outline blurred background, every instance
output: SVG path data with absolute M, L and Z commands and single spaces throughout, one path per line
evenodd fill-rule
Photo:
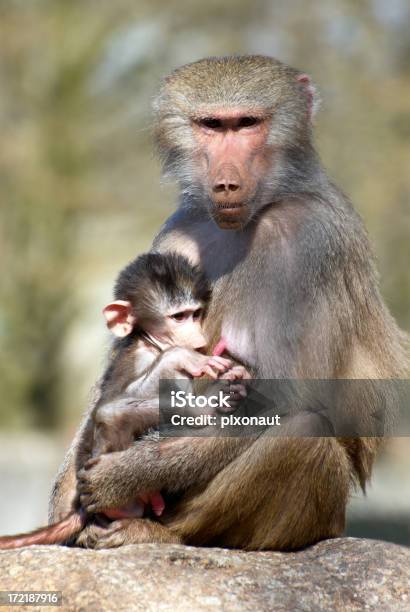
M 153 157 L 151 103 L 161 76 L 181 64 L 210 55 L 237 53 L 267 53 L 310 73 L 322 92 L 323 104 L 317 119 L 317 145 L 331 176 L 350 195 L 366 223 L 378 258 L 383 296 L 403 328 L 410 329 L 410 204 L 410 5 L 408 0 L 341 0 L 243 1 L 133 0 L 0 0 L 0 260 L 2 268 L 0 289 L 0 534 L 30 528 L 45 522 L 48 492 L 55 472 L 85 408 L 89 391 L 102 369 L 108 340 L 100 309 L 109 300 L 116 272 L 138 253 L 147 249 L 160 225 L 172 211 L 176 187 L 161 184 L 158 164 Z M 401 437 L 382 457 L 367 499 L 354 499 L 349 512 L 348 534 L 382 538 L 410 544 L 410 440 Z

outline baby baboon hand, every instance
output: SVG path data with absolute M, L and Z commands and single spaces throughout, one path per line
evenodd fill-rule
M 199 355 L 199 359 L 191 365 L 191 363 L 186 370 L 189 374 L 195 378 L 204 376 L 215 380 L 219 378 L 231 367 L 232 363 L 229 359 L 219 357 Z
M 175 369 L 185 372 L 194 377 L 207 376 L 213 379 L 220 377 L 232 367 L 232 360 L 218 356 L 207 356 L 193 350 L 179 347 L 171 349 L 174 362 Z
M 220 378 L 224 380 L 228 380 L 232 381 L 237 380 L 249 380 L 253 377 L 251 375 L 245 367 L 241 365 L 234 365 L 227 370 Z
M 250 380 L 251 376 L 244 366 L 240 365 L 236 365 L 231 368 L 221 376 L 221 379 L 228 381 L 228 392 L 230 396 L 229 402 L 230 408 L 228 409 L 224 406 L 218 407 L 217 411 L 221 413 L 235 411 L 239 404 L 247 395 L 247 391 L 246 384 L 240 382 L 246 380 Z

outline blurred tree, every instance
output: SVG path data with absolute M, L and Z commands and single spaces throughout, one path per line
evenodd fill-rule
M 172 191 L 160 188 L 158 167 L 152 157 L 149 106 L 160 76 L 179 64 L 207 55 L 241 52 L 268 53 L 312 73 L 320 87 L 324 101 L 317 122 L 319 148 L 331 174 L 351 196 L 366 221 L 378 255 L 385 297 L 403 327 L 410 326 L 409 228 L 410 160 L 410 31 L 408 27 L 410 8 L 407 0 L 338 1 L 295 0 L 291 2 L 228 0 L 210 0 L 206 3 L 183 0 L 118 1 L 0 0 L 0 113 L 2 149 L 0 153 L 1 198 L 0 259 L 4 269 L 0 286 L 0 423 L 10 426 L 54 427 L 62 419 L 76 421 L 85 399 L 85 391 L 100 370 L 104 339 L 99 313 L 101 304 L 109 297 L 115 272 L 128 259 L 147 248 L 156 229 L 170 211 Z
M 23 10 L 17 5 L 2 16 L 0 26 L 3 54 L 1 72 L 7 94 L 0 96 L 1 115 L 4 122 L 2 172 L 4 179 L 2 198 L 6 205 L 2 212 L 1 258 L 5 268 L 0 293 L 2 306 L 0 314 L 2 347 L 0 416 L 5 422 L 20 423 L 24 419 L 33 426 L 53 427 L 59 419 L 62 365 L 60 357 L 69 323 L 76 313 L 70 282 L 73 276 L 72 253 L 79 217 L 85 209 L 84 187 L 88 166 L 88 154 L 81 136 L 81 126 L 87 115 L 87 97 L 85 91 L 88 73 L 92 67 L 100 33 L 98 23 L 94 23 L 95 33 L 81 43 L 76 35 L 67 38 L 63 25 L 70 16 L 63 2 L 53 7 L 51 2 L 43 2 L 40 9 Z

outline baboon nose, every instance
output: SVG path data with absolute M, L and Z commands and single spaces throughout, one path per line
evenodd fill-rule
M 241 187 L 239 183 L 235 181 L 226 179 L 227 180 L 221 179 L 214 183 L 213 187 L 213 191 L 214 193 L 218 193 L 227 192 L 225 193 L 234 192 L 240 190 Z
M 228 195 L 235 192 L 242 190 L 242 183 L 241 179 L 240 174 L 236 168 L 229 164 L 227 164 L 219 168 L 219 170 L 214 178 L 212 185 L 212 189 L 213 193 L 218 194 L 223 194 Z

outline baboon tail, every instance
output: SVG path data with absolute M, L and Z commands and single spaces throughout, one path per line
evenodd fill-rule
M 33 531 L 25 534 L 19 534 L 12 536 L 4 536 L 0 537 L 0 549 L 12 549 L 35 545 L 44 545 L 61 544 L 68 540 L 73 536 L 80 532 L 84 525 L 85 521 L 85 517 L 83 513 L 79 511 L 74 511 L 69 514 L 63 519 L 56 523 Z

